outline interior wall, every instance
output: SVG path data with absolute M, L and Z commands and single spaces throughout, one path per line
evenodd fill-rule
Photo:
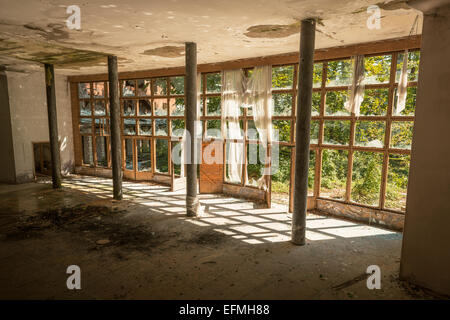
M 33 142 L 49 142 L 49 137 L 46 94 L 44 71 L 43 66 L 40 71 L 29 73 L 7 72 L 8 82 L 9 101 L 10 105 L 15 164 L 16 183 L 31 182 L 34 178 Z M 73 137 L 70 95 L 69 87 L 66 76 L 60 76 L 56 75 L 55 81 L 56 89 L 56 96 L 58 127 L 60 145 L 61 169 L 63 174 L 73 172 L 74 161 L 73 148 Z
M 15 173 L 14 158 L 13 141 L 11 127 L 10 107 L 9 103 L 8 86 L 7 76 L 2 70 L 0 73 L 0 133 L 2 149 L 4 149 L 0 153 L 0 182 L 13 183 L 15 182 Z
M 450 118 L 450 96 L 449 92 L 450 68 L 450 5 L 424 16 L 424 27 L 422 35 L 422 42 L 418 89 L 408 191 L 400 274 L 402 278 L 431 289 L 437 292 L 450 295 L 450 231 L 450 150 L 449 146 L 450 136 L 449 124 Z

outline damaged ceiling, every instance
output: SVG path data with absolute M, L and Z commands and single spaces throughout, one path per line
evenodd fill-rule
M 4 65 L 7 70 L 24 71 L 40 68 L 40 63 L 54 63 L 59 74 L 106 73 L 106 55 L 118 55 L 120 71 L 152 69 L 184 65 L 184 43 L 189 40 L 197 43 L 199 64 L 262 56 L 298 51 L 299 41 L 299 20 L 309 17 L 318 18 L 316 48 L 324 48 L 408 36 L 416 20 L 419 24 L 412 30 L 420 35 L 422 18 L 420 12 L 409 8 L 405 0 L 396 0 L 383 2 L 371 0 L 260 0 L 252 1 L 230 0 L 182 0 L 155 1 L 135 0 L 84 1 L 78 3 L 62 0 L 18 1 L 0 0 L 0 65 Z M 72 14 L 66 13 L 67 7 L 76 4 L 81 8 L 81 30 L 71 30 L 66 25 L 66 20 Z M 366 22 L 372 13 L 367 13 L 367 7 L 376 4 L 381 8 L 381 28 L 369 30 Z

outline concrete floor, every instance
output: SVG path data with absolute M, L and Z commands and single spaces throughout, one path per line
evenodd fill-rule
M 421 290 L 398 280 L 398 274 L 402 234 L 391 231 L 313 214 L 308 215 L 306 246 L 300 247 L 290 244 L 290 217 L 284 205 L 276 204 L 270 209 L 256 209 L 251 202 L 218 195 L 201 195 L 204 215 L 198 219 L 186 218 L 184 206 L 185 196 L 182 192 L 170 192 L 167 187 L 146 183 L 124 182 L 124 201 L 111 201 L 112 180 L 85 176 L 73 176 L 64 180 L 62 190 L 52 190 L 49 181 L 20 185 L 0 185 L 0 299 L 22 298 L 31 299 L 264 299 L 427 299 L 432 297 Z M 368 290 L 364 276 L 367 266 L 376 264 L 382 269 L 381 290 Z M 81 290 L 68 290 L 66 286 L 66 267 L 74 264 L 81 268 Z

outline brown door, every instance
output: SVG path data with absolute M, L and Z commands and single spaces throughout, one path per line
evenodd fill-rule
M 223 142 L 220 140 L 213 140 L 211 141 L 203 141 L 202 146 L 202 162 L 199 166 L 200 170 L 199 185 L 199 193 L 223 193 L 223 172 L 224 168 L 223 163 Z

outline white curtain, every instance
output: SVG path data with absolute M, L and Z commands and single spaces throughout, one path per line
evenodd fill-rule
M 221 95 L 222 105 L 222 114 L 221 118 L 222 132 L 222 137 L 229 139 L 237 139 L 242 140 L 243 138 L 239 123 L 240 108 L 243 104 L 244 90 L 244 75 L 242 69 L 236 70 L 227 70 L 222 72 L 222 91 Z M 227 147 L 226 166 L 227 164 L 227 180 L 236 183 L 240 183 L 242 178 L 243 152 L 243 143 L 230 141 Z
M 405 109 L 407 93 L 408 71 L 408 50 L 405 50 L 403 58 L 403 64 L 399 82 L 397 90 L 397 105 L 395 110 L 395 114 L 399 114 Z
M 353 66 L 352 83 L 349 89 L 349 94 L 350 98 L 346 105 L 347 110 L 352 113 L 354 113 L 357 118 L 360 114 L 360 107 L 362 102 L 364 98 L 364 91 L 365 87 L 364 82 L 364 73 L 365 69 L 364 62 L 364 55 L 358 55 L 353 57 L 352 58 L 353 62 Z

